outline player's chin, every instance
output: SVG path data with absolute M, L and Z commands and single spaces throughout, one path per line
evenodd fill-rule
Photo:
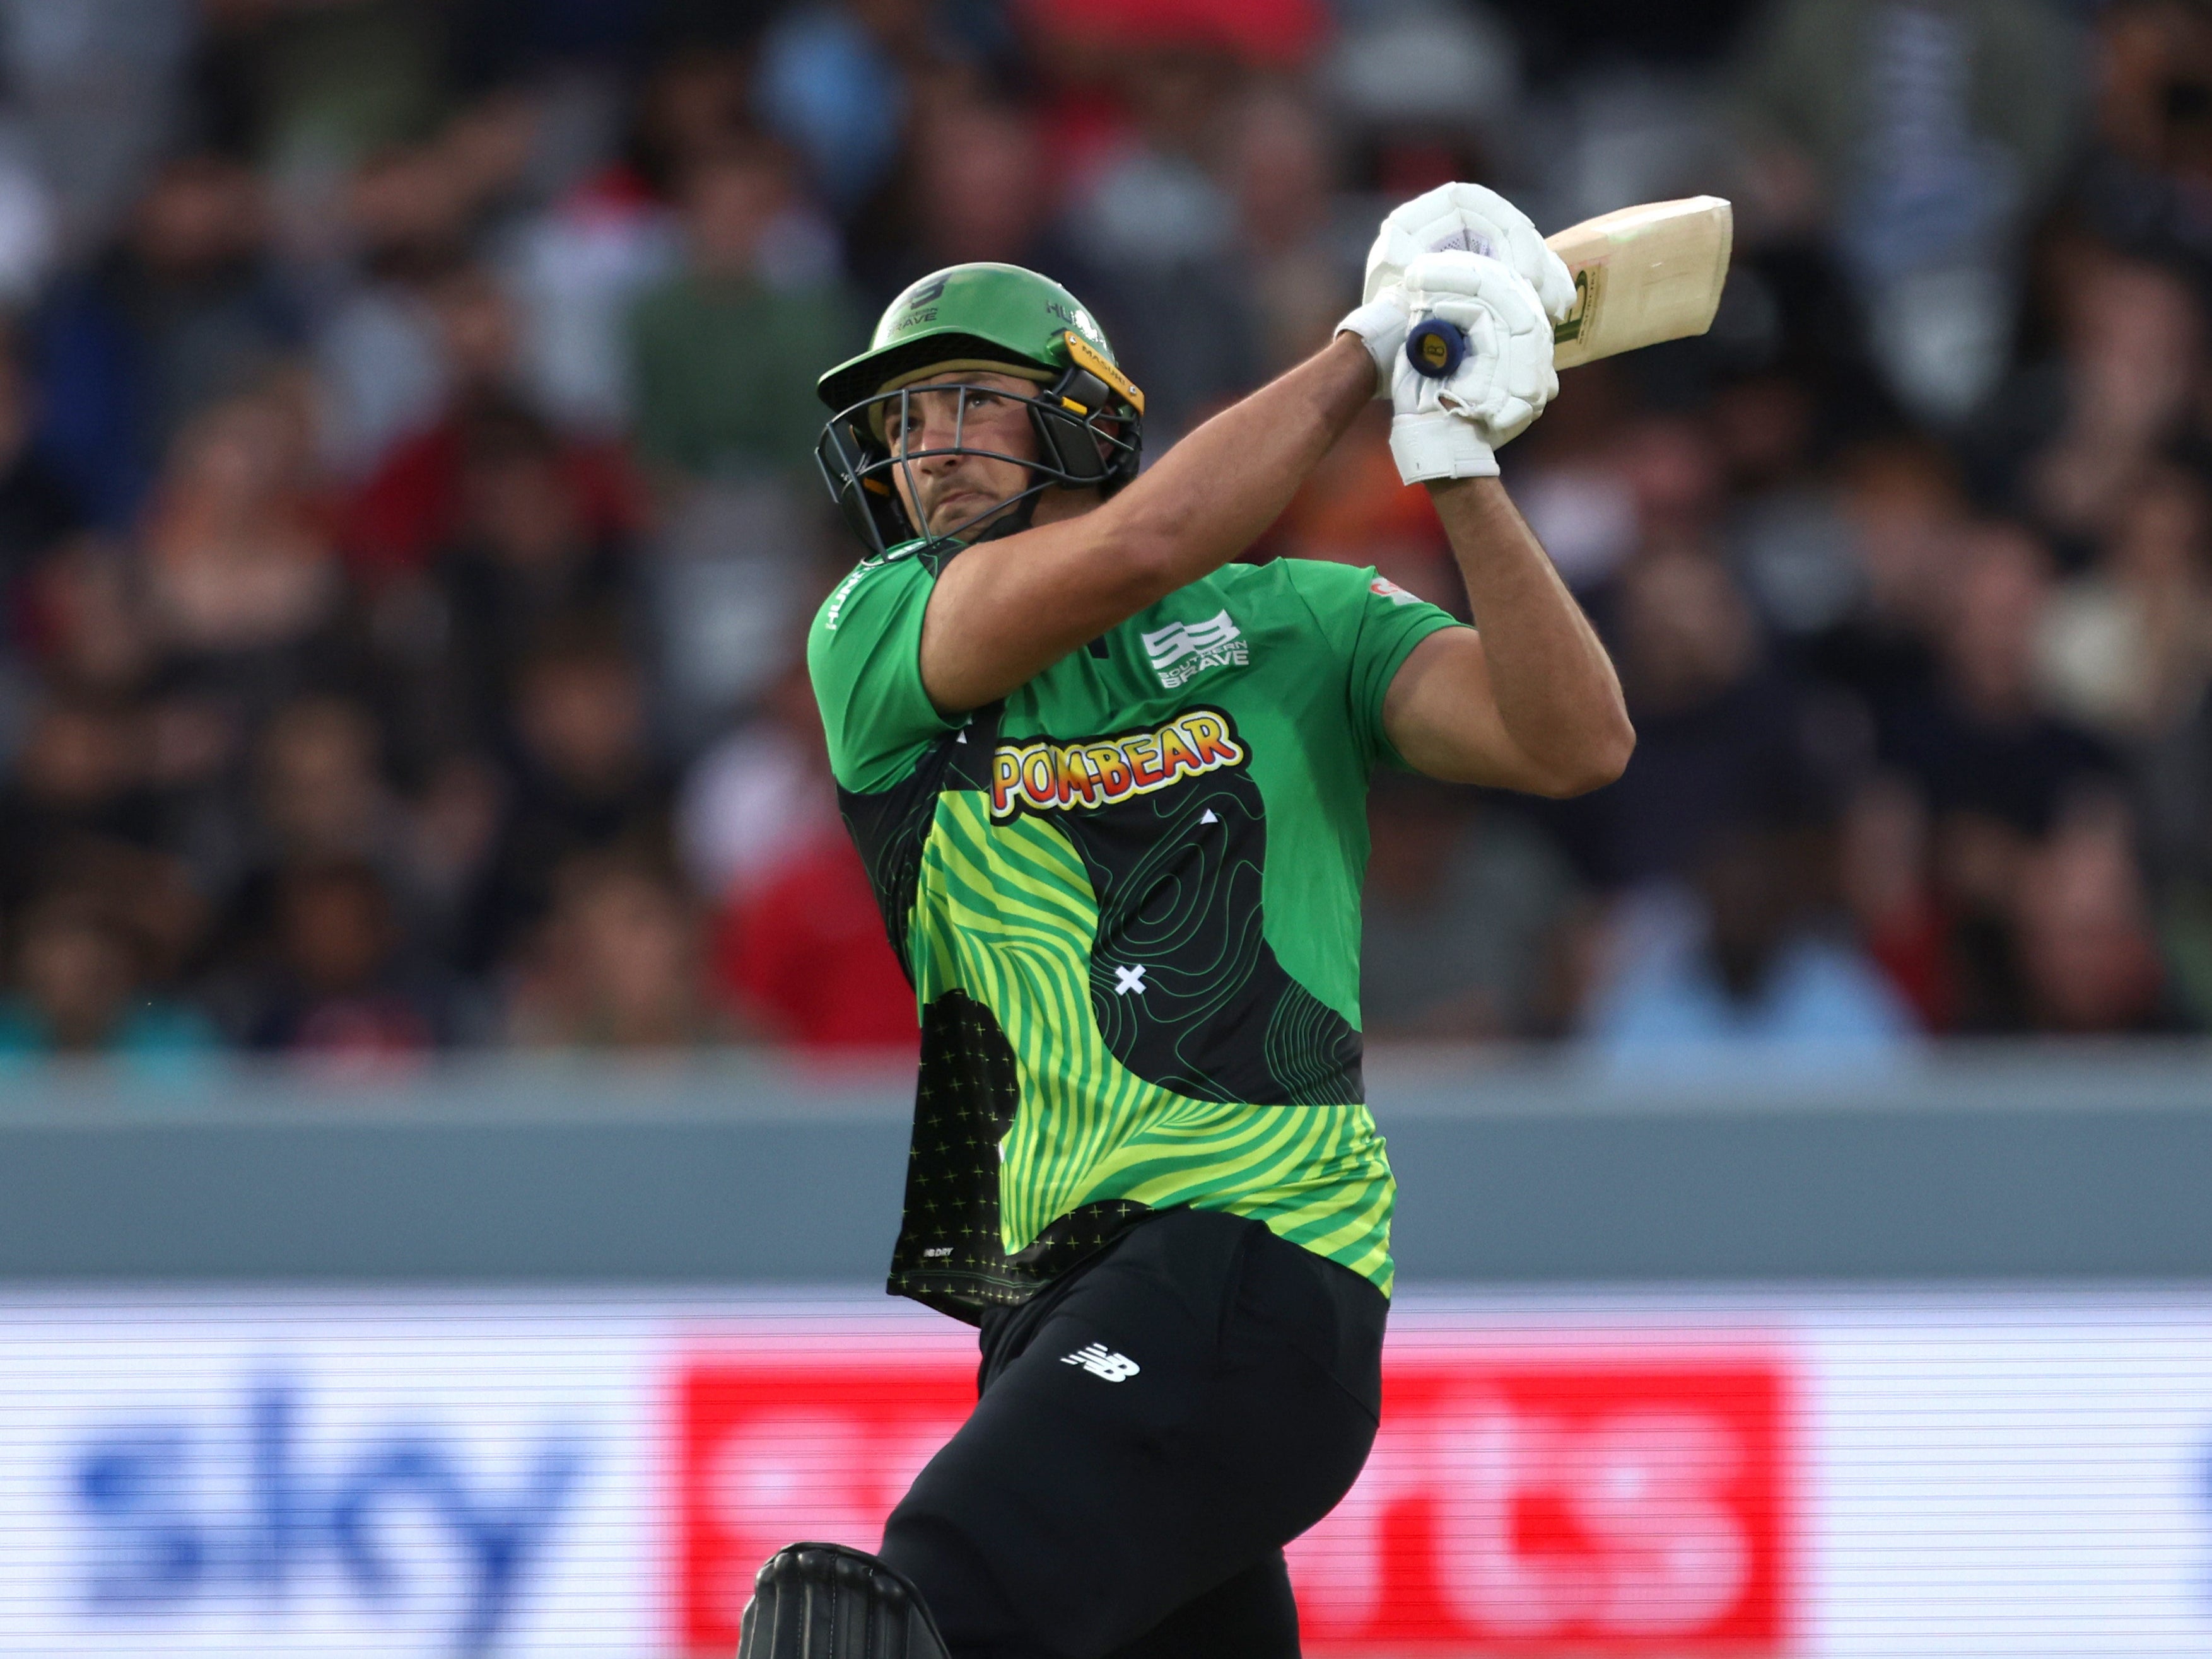
M 939 536 L 958 535 L 969 536 L 988 527 L 1012 508 L 1004 498 L 979 490 L 962 490 L 942 497 L 929 513 L 932 533 Z

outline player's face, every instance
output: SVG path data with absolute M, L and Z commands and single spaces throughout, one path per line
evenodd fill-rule
M 915 455 L 912 463 L 890 469 L 910 520 L 936 536 L 953 531 L 1030 487 L 1033 475 L 1021 462 L 1035 458 L 1036 439 L 1024 398 L 1036 395 L 1036 386 L 1017 377 L 977 371 L 952 371 L 917 384 L 903 403 L 904 431 L 897 430 L 902 407 L 896 402 L 886 405 L 887 438 L 895 456 Z M 993 455 L 926 453 L 957 445 L 964 450 L 993 451 Z

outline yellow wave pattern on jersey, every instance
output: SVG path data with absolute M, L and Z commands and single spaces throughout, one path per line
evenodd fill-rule
M 1115 1058 L 1100 1032 L 1091 1002 L 1090 953 L 1099 920 L 1089 875 L 1068 837 L 1050 820 L 1030 814 L 994 823 L 988 796 L 957 790 L 939 796 L 908 939 L 921 1003 L 958 988 L 992 1010 L 1014 1051 L 1022 1099 L 1000 1166 L 1002 1246 L 1010 1255 L 1029 1245 L 1048 1224 L 1083 1205 L 1106 1199 L 1218 1210 L 1258 1220 L 1281 1236 L 1361 1274 L 1389 1293 L 1393 1275 L 1388 1238 L 1395 1193 L 1382 1138 L 1365 1105 L 1260 1105 L 1194 1099 L 1139 1078 Z

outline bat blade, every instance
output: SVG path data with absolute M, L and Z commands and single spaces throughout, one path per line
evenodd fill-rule
M 1722 197 L 1703 196 L 1626 208 L 1583 221 L 1546 239 L 1575 277 L 1576 308 L 1555 329 L 1554 366 L 1561 369 L 1641 347 L 1706 332 L 1717 310 L 1732 249 L 1732 205 Z

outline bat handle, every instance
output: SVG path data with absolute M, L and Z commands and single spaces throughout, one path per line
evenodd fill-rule
M 1406 356 L 1416 372 L 1431 378 L 1448 378 L 1464 361 L 1468 348 L 1465 333 L 1456 326 L 1439 318 L 1431 317 L 1415 325 L 1406 337 Z

